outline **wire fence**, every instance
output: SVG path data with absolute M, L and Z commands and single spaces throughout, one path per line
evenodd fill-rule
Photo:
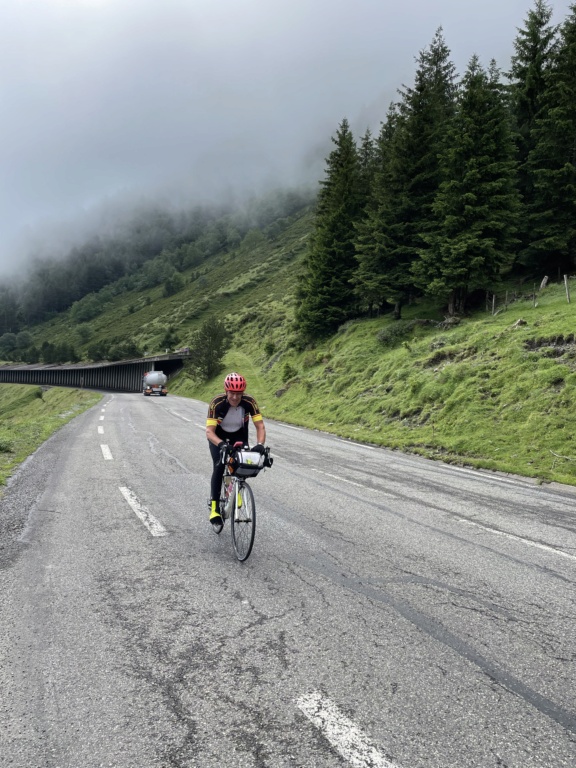
M 531 301 L 535 308 L 538 303 L 538 295 L 549 284 L 549 277 L 545 275 L 540 284 L 534 283 L 531 292 L 525 284 L 519 285 L 517 289 L 508 290 L 504 293 L 498 294 L 486 291 L 486 311 L 494 315 L 506 310 L 510 304 L 520 300 L 527 301 Z M 576 278 L 574 276 L 564 275 L 560 282 L 564 282 L 567 303 L 570 303 L 570 286 L 569 281 Z

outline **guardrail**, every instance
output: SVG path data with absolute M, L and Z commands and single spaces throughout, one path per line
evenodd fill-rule
M 129 392 L 142 391 L 142 378 L 145 373 L 155 370 L 162 370 L 169 379 L 183 367 L 183 358 L 188 355 L 182 353 L 170 353 L 131 360 L 119 361 L 106 361 L 101 363 L 85 364 L 39 365 L 0 365 L 0 383 L 14 383 L 47 386 L 55 386 Z

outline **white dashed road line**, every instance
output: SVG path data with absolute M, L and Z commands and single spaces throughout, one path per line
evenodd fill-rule
M 340 438 L 336 438 L 336 441 L 347 444 L 349 446 L 353 446 L 370 450 L 377 450 L 376 446 L 373 446 L 353 441 Z
M 521 542 L 522 543 L 566 558 L 571 560 L 576 561 L 576 556 L 554 547 L 506 532 L 466 519 L 461 518 L 457 518 L 459 522 L 480 528 L 485 531 L 490 533 Z
M 105 417 L 104 416 L 100 416 L 99 419 L 101 421 L 103 421 Z
M 136 515 L 146 527 L 152 535 L 157 537 L 167 535 L 167 531 L 164 527 L 149 511 L 138 499 L 134 493 L 128 487 L 119 487 L 120 491 Z
M 104 430 L 103 426 L 98 426 L 98 434 L 104 434 Z
M 171 409 L 167 409 L 169 413 L 186 422 L 191 422 L 192 420 Z
M 113 457 L 110 449 L 108 445 L 104 444 L 100 445 L 103 456 L 105 460 L 113 460 Z
M 296 702 L 298 707 L 304 714 L 320 731 L 341 756 L 355 768 L 398 768 L 398 766 L 385 758 L 370 739 L 364 734 L 358 726 L 341 713 L 334 703 L 317 691 L 300 697 Z
M 311 467 L 311 471 L 318 473 L 336 480 L 356 486 L 365 490 L 372 490 L 377 492 L 381 496 L 391 498 L 395 498 L 394 494 L 389 493 L 375 488 L 369 488 L 364 484 L 349 480 L 343 477 L 320 470 Z
M 325 476 L 359 487 L 364 488 L 365 486 L 361 484 L 324 471 L 313 468 L 311 468 L 311 471 L 316 472 Z

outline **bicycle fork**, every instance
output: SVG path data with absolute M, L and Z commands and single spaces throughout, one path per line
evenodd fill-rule
M 242 485 L 239 480 L 235 480 L 234 497 L 234 502 L 231 511 L 233 510 L 233 518 L 234 522 L 250 522 L 249 512 L 249 508 L 245 509 L 242 493 Z

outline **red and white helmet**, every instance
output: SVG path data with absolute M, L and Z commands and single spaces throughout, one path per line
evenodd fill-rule
M 247 386 L 245 378 L 236 372 L 232 372 L 225 377 L 224 383 L 225 391 L 240 392 L 244 392 Z

